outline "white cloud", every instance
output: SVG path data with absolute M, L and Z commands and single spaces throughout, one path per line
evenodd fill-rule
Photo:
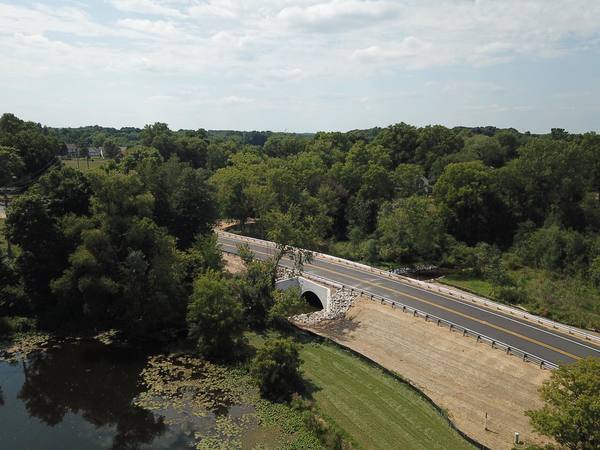
M 390 20 L 399 14 L 399 3 L 395 3 L 384 1 L 333 0 L 333 1 L 319 3 L 308 6 L 290 6 L 283 9 L 278 13 L 277 17 L 291 26 L 305 27 L 323 32 L 336 32 L 342 30 L 350 32 L 355 31 L 357 27 L 372 26 L 383 20 Z
M 250 98 L 240 96 L 232 95 L 231 96 L 227 96 L 220 99 L 219 103 L 223 104 L 224 105 L 236 105 L 252 103 L 254 100 Z
M 143 19 L 132 19 L 128 18 L 126 19 L 122 19 L 117 22 L 118 26 L 139 32 L 141 33 L 141 37 L 148 36 L 156 36 L 165 37 L 169 36 L 173 37 L 178 34 L 177 26 L 171 22 L 160 20 L 155 21 Z
M 181 18 L 185 16 L 180 10 L 168 5 L 174 3 L 168 1 L 142 0 L 110 0 L 110 3 L 116 8 L 122 11 L 143 14 L 155 15 Z

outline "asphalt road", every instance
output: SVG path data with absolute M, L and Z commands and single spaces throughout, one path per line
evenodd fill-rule
M 600 357 L 600 347 L 593 344 L 545 327 L 495 311 L 422 289 L 365 270 L 316 257 L 310 264 L 305 264 L 304 271 L 365 292 L 388 297 L 424 312 L 449 321 L 548 361 L 558 364 L 568 363 L 587 356 Z M 243 242 L 235 237 L 219 235 L 219 242 L 224 250 L 236 253 L 238 244 Z M 272 256 L 275 251 L 272 247 L 251 243 L 250 247 L 258 259 Z M 282 265 L 291 267 L 291 261 L 284 259 Z

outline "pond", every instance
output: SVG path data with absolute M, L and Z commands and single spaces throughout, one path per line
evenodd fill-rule
M 27 357 L 12 361 L 0 360 L 0 449 L 8 450 L 126 449 L 130 450 L 161 449 L 232 448 L 275 447 L 295 440 L 300 433 L 292 426 L 289 433 L 282 433 L 277 424 L 267 424 L 256 410 L 260 409 L 267 416 L 273 414 L 241 372 L 209 363 L 183 354 L 171 355 L 152 355 L 144 351 L 104 344 L 94 340 L 71 340 L 58 343 L 50 341 L 45 350 L 32 352 Z
M 96 341 L 62 343 L 44 351 L 36 352 L 21 360 L 12 362 L 0 361 L 0 441 L 2 450 L 48 449 L 145 449 L 190 449 L 195 448 L 189 434 L 183 430 L 166 425 L 162 417 L 134 404 L 134 400 L 141 392 L 142 388 L 139 382 L 139 375 L 146 363 L 147 355 L 130 349 L 108 347 Z

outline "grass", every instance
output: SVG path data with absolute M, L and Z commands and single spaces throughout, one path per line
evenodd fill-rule
M 453 286 L 478 295 L 489 298 L 493 298 L 493 285 L 488 281 L 459 274 L 449 274 L 438 280 L 441 282 L 448 285 Z
M 333 344 L 310 338 L 301 338 L 302 344 L 301 355 L 303 376 L 314 388 L 312 395 L 317 411 L 329 422 L 359 448 L 366 449 L 398 448 L 407 449 L 465 449 L 474 448 L 449 426 L 447 421 L 428 401 L 412 388 L 376 366 Z M 249 339 L 252 344 L 260 346 L 261 337 L 253 336 Z
M 84 172 L 89 172 L 96 171 L 108 164 L 110 160 L 104 159 L 90 159 L 89 161 L 85 159 L 64 159 L 62 161 L 65 167 L 69 167 L 80 170 Z

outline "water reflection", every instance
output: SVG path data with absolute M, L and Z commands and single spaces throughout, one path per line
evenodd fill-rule
M 48 427 L 56 427 L 64 421 L 69 423 L 68 427 L 77 434 L 84 433 L 76 428 L 89 430 L 89 425 L 76 425 L 84 421 L 94 426 L 91 441 L 102 439 L 102 443 L 94 442 L 100 448 L 137 450 L 150 444 L 166 432 L 168 428 L 161 417 L 157 417 L 151 412 L 133 404 L 133 400 L 140 392 L 141 388 L 138 384 L 138 376 L 146 361 L 146 356 L 127 349 L 109 348 L 97 342 L 80 342 L 65 345 L 35 354 L 22 363 L 21 387 L 13 386 L 16 395 L 11 398 L 0 393 L 0 405 L 7 403 L 2 409 L 13 409 L 15 414 L 24 407 L 29 417 L 37 418 Z M 5 429 L 0 423 L 0 440 L 8 439 L 4 442 L 13 442 L 13 449 L 24 443 L 22 432 L 40 425 L 28 422 L 19 424 L 22 428 L 21 433 Z M 159 448 L 189 448 L 186 443 L 181 443 L 181 436 L 174 436 L 172 432 L 168 443 L 163 441 Z M 61 445 L 56 441 L 57 448 L 71 448 L 75 441 Z M 47 430 L 46 443 L 51 438 Z M 13 372 L 21 372 L 13 365 Z M 73 415 L 84 419 L 73 420 Z

